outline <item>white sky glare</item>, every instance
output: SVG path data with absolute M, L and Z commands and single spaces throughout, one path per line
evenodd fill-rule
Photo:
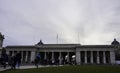
M 0 0 L 0 32 L 5 35 L 4 45 L 27 45 L 36 44 L 41 39 L 42 39 L 44 43 L 56 43 L 56 38 L 58 33 L 59 44 L 60 43 L 78 43 L 78 36 L 79 34 L 79 38 L 80 44 L 110 44 L 115 37 L 119 42 L 120 40 L 120 0 Z

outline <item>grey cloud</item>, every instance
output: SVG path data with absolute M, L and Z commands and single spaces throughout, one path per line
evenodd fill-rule
M 34 44 L 38 42 L 41 38 L 45 43 L 56 43 L 56 39 L 57 33 L 59 36 L 59 43 L 78 43 L 78 32 L 81 45 L 82 44 L 110 44 L 110 40 L 111 42 L 115 36 L 119 41 L 120 39 L 119 32 L 119 28 L 120 20 L 119 22 L 120 16 L 120 4 L 119 6 L 120 1 L 118 0 L 20 0 L 18 1 L 14 0 L 8 1 L 10 0 L 1 0 L 0 3 L 0 31 L 4 34 L 8 36 L 5 40 L 5 45 L 13 44 L 17 45 L 22 44 Z M 12 37 L 12 40 L 8 40 L 11 39 Z

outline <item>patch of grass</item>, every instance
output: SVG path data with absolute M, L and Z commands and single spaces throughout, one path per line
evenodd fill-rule
M 68 66 L 54 67 L 39 68 L 37 69 L 35 68 L 31 69 L 27 69 L 17 70 L 19 69 L 15 70 L 9 70 L 1 72 L 0 73 L 120 73 L 120 66 L 110 66 L 96 65 L 82 65 L 78 66 Z

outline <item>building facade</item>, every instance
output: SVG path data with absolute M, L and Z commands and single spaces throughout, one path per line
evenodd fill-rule
M 5 47 L 6 51 L 7 54 L 11 56 L 12 56 L 18 53 L 21 53 L 22 58 L 21 61 L 23 64 L 29 64 L 33 63 L 36 56 L 37 55 L 41 56 L 40 57 L 40 64 L 44 65 L 49 64 L 75 64 L 79 65 L 84 64 L 116 64 L 116 62 L 119 58 L 119 45 L 120 47 L 118 40 L 117 42 L 115 38 L 114 41 L 110 44 L 112 45 L 88 45 L 72 44 L 44 44 L 40 39 L 40 42 L 34 45 L 17 45 L 11 46 L 13 45 L 7 46 Z M 115 53 L 118 52 L 117 54 Z
M 0 57 L 2 53 L 2 49 L 3 47 L 2 44 L 3 46 L 4 35 L 1 34 L 1 31 L 0 34 Z

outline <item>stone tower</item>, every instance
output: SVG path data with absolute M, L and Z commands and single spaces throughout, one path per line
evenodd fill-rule
M 0 31 L 0 49 L 2 49 L 3 42 L 4 38 L 4 34 L 3 36 Z

